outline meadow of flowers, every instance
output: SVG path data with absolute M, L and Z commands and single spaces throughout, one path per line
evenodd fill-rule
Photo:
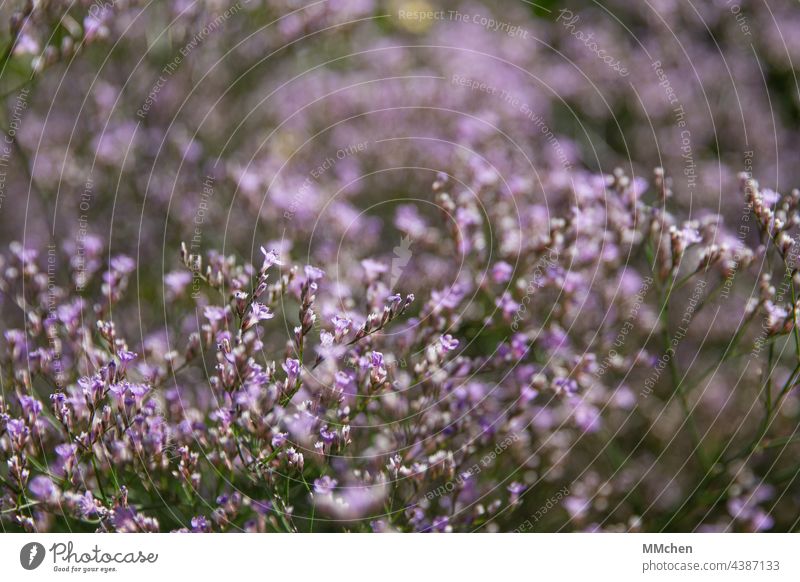
M 0 525 L 5 532 L 331 532 L 794 531 L 800 528 L 800 192 L 800 91 L 793 63 L 800 63 L 800 9 L 790 0 L 607 2 L 382 0 L 168 0 L 10 0 L 1 7 L 0 246 Z

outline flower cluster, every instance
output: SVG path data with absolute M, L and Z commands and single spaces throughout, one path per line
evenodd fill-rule
M 611 0 L 611 19 L 595 3 L 579 1 L 566 12 L 513 4 L 501 15 L 519 34 L 478 24 L 500 10 L 486 2 L 455 2 L 465 19 L 414 20 L 397 16 L 428 4 L 390 0 L 326 1 L 299 7 L 295 1 L 267 0 L 220 10 L 219 3 L 164 2 L 157 10 L 138 2 L 19 2 L 0 74 L 10 112 L 0 163 L 0 524 L 5 531 L 365 532 L 795 530 L 799 494 L 796 463 L 800 373 L 800 192 L 777 185 L 796 180 L 797 101 L 784 95 L 800 45 L 789 35 L 760 35 L 741 48 L 742 21 L 719 6 L 694 8 L 665 1 L 655 8 Z M 764 27 L 800 26 L 798 11 L 775 6 L 777 24 L 754 1 L 742 0 L 741 10 Z M 730 58 L 723 65 L 704 37 L 712 28 Z M 749 115 L 733 106 L 731 82 L 738 102 L 750 104 Z M 636 39 L 619 34 L 621 21 L 637 32 Z

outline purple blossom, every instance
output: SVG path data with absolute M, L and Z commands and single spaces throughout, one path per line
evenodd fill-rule
M 134 360 L 138 357 L 138 354 L 130 351 L 125 350 L 121 350 L 116 353 L 123 365 L 128 363 Z
M 160 87 L 125 84 L 132 54 L 144 81 L 164 75 L 164 59 L 151 51 L 148 30 L 167 28 L 189 2 L 167 2 L 141 26 L 123 26 L 140 16 L 137 3 L 38 3 L 30 15 L 12 15 L 8 69 L 59 90 L 57 99 L 32 99 L 24 86 L 3 102 L 16 139 L 7 178 L 9 192 L 30 185 L 32 205 L 0 203 L 0 381 L 0 496 L 4 530 L 63 532 L 75 527 L 122 532 L 169 530 L 182 515 L 185 531 L 506 531 L 519 528 L 583 531 L 741 531 L 788 531 L 798 511 L 793 459 L 800 357 L 794 349 L 800 240 L 796 101 L 786 81 L 800 55 L 800 14 L 788 3 L 774 3 L 767 18 L 754 0 L 741 0 L 735 19 L 725 7 L 610 1 L 607 15 L 585 1 L 542 18 L 525 9 L 453 0 L 452 9 L 504 25 L 498 29 L 470 19 L 375 19 L 375 0 L 337 1 L 293 11 L 294 2 L 278 2 L 267 11 L 282 15 L 267 34 L 252 34 L 263 19 L 248 7 L 203 41 L 203 55 Z M 216 67 L 204 92 L 192 86 L 227 49 L 240 67 Z M 274 74 L 238 76 L 261 54 L 270 54 Z M 218 17 L 211 3 L 194 3 L 188 19 L 200 25 Z M 331 54 L 369 55 L 332 62 L 316 52 L 316 31 Z M 273 93 L 280 97 L 253 110 L 253 97 Z M 81 123 L 75 124 L 72 104 L 84 100 Z M 189 96 L 192 102 L 175 121 L 170 114 Z M 552 39 L 558 51 L 529 40 L 529 36 Z M 254 258 L 242 253 L 267 236 Z M 108 64 L 97 75 L 94 57 Z
M 325 276 L 325 272 L 318 268 L 310 265 L 306 265 L 304 270 L 306 277 L 309 281 L 315 281 L 320 279 Z
M 492 266 L 492 280 L 497 284 L 502 284 L 509 281 L 513 272 L 513 267 L 505 261 L 499 261 Z
M 382 274 L 388 272 L 388 267 L 384 264 L 369 258 L 361 261 L 361 265 L 365 272 L 368 280 L 375 280 Z
M 288 434 L 283 432 L 278 432 L 273 435 L 271 440 L 271 444 L 273 448 L 278 448 L 283 446 L 287 441 Z
M 41 412 L 43 408 L 41 402 L 35 398 L 30 396 L 23 395 L 19 397 L 21 407 L 25 413 L 30 415 L 34 417 L 38 417 Z
M 227 317 L 225 308 L 220 307 L 216 306 L 207 306 L 204 310 L 204 316 L 212 322 L 224 321 Z
M 325 475 L 315 480 L 313 484 L 315 493 L 318 495 L 327 495 L 333 492 L 336 487 L 338 483 L 337 480 L 329 476 Z
M 440 338 L 439 342 L 441 347 L 442 347 L 443 351 L 447 352 L 455 350 L 459 345 L 459 341 L 454 338 L 450 334 L 446 334 Z
M 26 437 L 30 432 L 24 421 L 19 419 L 12 419 L 7 422 L 6 429 L 11 437 L 16 440 L 22 438 Z
M 78 497 L 77 502 L 77 507 L 79 512 L 82 517 L 90 518 L 95 516 L 99 513 L 97 505 L 91 491 L 86 491 L 83 495 Z
M 29 489 L 34 498 L 41 501 L 50 502 L 56 501 L 60 493 L 60 491 L 49 477 L 39 475 L 30 480 Z
M 559 377 L 553 380 L 553 388 L 557 393 L 566 395 L 567 396 L 573 396 L 577 394 L 578 390 L 578 384 L 574 379 Z
M 131 273 L 135 269 L 136 265 L 133 259 L 124 255 L 118 255 L 111 259 L 110 265 L 113 270 L 125 275 Z
M 299 360 L 291 358 L 287 358 L 282 365 L 282 367 L 287 376 L 289 383 L 292 383 L 299 376 L 300 372 L 300 364 Z
M 242 327 L 244 331 L 251 328 L 259 322 L 271 319 L 274 317 L 274 313 L 265 305 L 257 302 L 253 302 L 250 307 L 250 310 L 244 319 Z
M 335 333 L 337 337 L 341 337 L 347 334 L 352 326 L 352 321 L 348 318 L 342 317 L 338 315 L 335 315 L 332 320 L 335 327 Z
M 264 261 L 262 267 L 262 271 L 266 272 L 268 269 L 274 265 L 279 265 L 279 266 L 284 264 L 279 258 L 279 254 L 274 250 L 268 250 L 262 245 L 260 249 L 264 257 Z
M 183 295 L 187 286 L 191 283 L 192 279 L 191 273 L 184 271 L 175 271 L 165 275 L 164 282 L 170 297 L 179 297 Z

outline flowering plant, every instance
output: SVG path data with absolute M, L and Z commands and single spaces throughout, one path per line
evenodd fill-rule
M 775 159 L 753 164 L 754 151 L 772 151 L 762 130 L 743 142 L 735 129 L 698 114 L 698 88 L 686 80 L 676 56 L 632 53 L 587 6 L 540 13 L 521 5 L 490 18 L 490 4 L 459 3 L 459 11 L 436 11 L 395 2 L 324 2 L 305 7 L 274 0 L 224 8 L 167 2 L 161 13 L 132 2 L 86 3 L 77 11 L 59 3 L 20 3 L 0 74 L 10 101 L 4 160 L 15 160 L 0 182 L 0 328 L 0 523 L 5 531 L 188 531 L 319 532 L 790 530 L 798 526 L 798 469 L 790 457 L 798 445 L 800 191 L 777 192 L 756 182 L 754 168 L 778 181 L 798 177 Z M 635 101 L 618 88 L 623 67 L 646 112 L 600 112 L 592 88 L 563 66 L 565 53 L 592 70 L 595 84 L 616 108 Z M 643 46 L 657 45 L 666 34 L 643 8 L 611 2 L 616 14 L 641 24 Z M 760 37 L 774 83 L 780 86 L 789 57 Z M 299 47 L 308 36 L 324 38 L 330 51 L 320 63 Z M 695 40 L 689 49 L 712 80 L 719 71 Z M 699 28 L 682 8 L 663 9 L 668 22 Z M 737 76 L 753 73 L 752 65 L 729 40 Z M 570 136 L 564 108 L 586 123 L 584 137 Z M 560 36 L 563 52 L 543 50 L 532 39 Z M 553 84 L 557 98 L 529 80 L 535 68 Z M 742 22 L 714 13 L 722 31 L 740 30 Z M 586 137 L 619 120 L 619 136 Z M 773 127 L 776 143 L 794 140 L 796 131 Z M 735 142 L 747 146 L 744 167 L 734 160 Z M 627 139 L 643 157 L 625 162 Z M 394 11 L 388 24 L 373 14 L 379 7 Z M 170 31 L 170 38 L 150 42 L 150 30 Z M 754 104 L 769 98 L 744 84 Z M 759 130 L 770 124 L 760 113 L 751 122 Z M 88 80 L 63 90 L 66 76 Z M 614 55 L 614 68 L 603 70 L 603 55 Z M 656 157 L 646 144 L 657 134 Z

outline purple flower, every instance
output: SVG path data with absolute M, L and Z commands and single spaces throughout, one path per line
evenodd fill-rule
M 329 332 L 325 330 L 320 330 L 320 343 L 323 348 L 329 348 L 334 344 L 335 336 Z
M 513 495 L 519 495 L 526 489 L 525 485 L 518 482 L 512 482 L 507 488 L 509 492 Z
M 60 490 L 56 486 L 50 478 L 40 474 L 32 479 L 29 484 L 29 489 L 34 498 L 41 501 L 52 502 L 56 500 L 60 494 Z
M 399 294 L 394 294 L 392 295 L 391 295 L 386 298 L 386 302 L 392 304 L 399 304 L 402 300 L 402 296 Z
M 288 433 L 282 432 L 278 432 L 273 435 L 271 440 L 271 444 L 273 448 L 278 448 L 283 446 L 287 441 Z
M 505 261 L 499 261 L 493 265 L 492 272 L 492 280 L 497 284 L 502 284 L 509 281 L 513 272 L 513 267 Z
M 245 318 L 242 326 L 245 331 L 251 328 L 259 322 L 271 319 L 274 317 L 274 313 L 265 305 L 257 302 L 253 302 L 250 308 L 250 311 Z
M 300 362 L 296 359 L 288 358 L 282 365 L 283 370 L 287 375 L 288 380 L 290 384 L 296 380 L 300 373 Z
M 265 273 L 272 265 L 283 265 L 283 262 L 279 258 L 278 253 L 274 250 L 268 250 L 263 246 L 260 247 L 261 252 L 264 256 L 264 261 L 261 270 Z
M 135 533 L 141 530 L 140 529 L 137 524 L 137 513 L 131 507 L 116 507 L 111 515 L 110 520 L 115 530 L 120 533 Z
M 98 508 L 91 491 L 86 491 L 83 496 L 78 497 L 77 506 L 79 512 L 81 516 L 89 518 L 93 517 L 98 514 Z
M 41 402 L 35 398 L 28 396 L 24 395 L 19 397 L 20 403 L 24 411 L 34 417 L 38 417 L 41 412 L 43 408 Z
M 29 434 L 29 430 L 24 421 L 19 419 L 13 419 L 8 422 L 6 427 L 9 434 L 12 438 L 16 440 L 21 438 L 25 438 Z
M 82 377 L 78 379 L 78 385 L 81 389 L 83 394 L 90 402 L 94 403 L 101 398 L 105 389 L 105 382 L 99 373 L 91 377 Z
M 584 518 L 588 512 L 590 507 L 588 501 L 582 497 L 574 496 L 568 496 L 563 500 L 563 505 L 573 520 L 580 520 Z
M 174 271 L 164 276 L 164 282 L 168 292 L 169 297 L 173 298 L 182 296 L 186 288 L 192 280 L 192 274 L 187 271 Z
M 306 265 L 304 269 L 306 277 L 309 281 L 313 281 L 321 279 L 325 275 L 324 271 L 316 267 L 310 265 Z
M 319 428 L 319 432 L 320 436 L 325 444 L 329 445 L 333 443 L 336 439 L 337 435 L 335 431 L 330 431 L 327 425 Z
M 327 495 L 333 492 L 338 484 L 337 480 L 326 475 L 315 480 L 313 484 L 315 493 L 319 495 Z
M 455 350 L 459 344 L 458 340 L 454 338 L 450 334 L 446 334 L 440 338 L 439 343 L 443 351 L 447 352 Z
M 388 267 L 384 264 L 368 258 L 361 261 L 361 265 L 365 272 L 368 280 L 375 280 L 382 274 L 388 272 Z
M 129 363 L 137 358 L 138 354 L 130 351 L 125 350 L 121 350 L 117 352 L 117 356 L 118 356 L 123 365 Z
M 767 531 L 773 528 L 775 521 L 769 514 L 760 509 L 756 509 L 753 513 L 753 515 L 750 519 L 752 530 L 756 532 Z
M 110 262 L 110 265 L 113 270 L 118 272 L 122 274 L 129 274 L 134 270 L 136 265 L 133 259 L 127 256 L 123 255 L 119 255 L 112 258 Z
M 348 318 L 343 317 L 338 315 L 336 315 L 331 319 L 335 327 L 335 334 L 337 338 L 340 338 L 348 333 L 352 325 L 352 321 Z
M 558 377 L 553 380 L 553 388 L 557 393 L 569 396 L 574 396 L 578 391 L 578 385 L 576 381 L 570 378 Z
M 335 375 L 335 386 L 340 390 L 348 394 L 353 386 L 353 379 L 350 374 L 344 371 L 337 371 Z
M 201 516 L 196 516 L 191 519 L 191 531 L 197 533 L 204 533 L 210 531 L 210 527 L 208 522 L 205 516 L 199 515 Z
M 371 360 L 370 364 L 371 368 L 376 369 L 384 368 L 384 357 L 381 352 L 373 351 L 371 356 Z
M 136 399 L 140 399 L 144 397 L 150 390 L 150 386 L 145 384 L 133 383 L 128 385 L 128 390 Z
M 127 384 L 124 382 L 120 382 L 118 383 L 114 383 L 109 386 L 109 392 L 117 398 L 123 398 L 127 391 Z
M 204 316 L 212 322 L 216 322 L 225 320 L 227 316 L 226 309 L 218 306 L 206 306 L 204 309 Z
M 77 445 L 73 444 L 66 443 L 62 443 L 55 447 L 56 454 L 64 460 L 74 459 L 77 451 Z

